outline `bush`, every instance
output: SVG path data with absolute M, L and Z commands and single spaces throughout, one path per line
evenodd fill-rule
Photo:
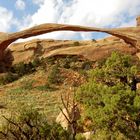
M 20 77 L 16 74 L 14 74 L 10 72 L 8 72 L 8 73 L 0 77 L 0 83 L 1 85 L 9 83 L 14 81 L 18 79 Z
M 24 108 L 26 109 L 22 109 L 22 110 L 18 116 L 18 117 L 13 116 L 12 118 L 8 118 L 4 117 L 7 121 L 7 122 L 3 127 L 2 131 L 0 131 L 0 138 L 4 140 L 6 139 L 13 140 L 17 139 L 30 140 L 30 139 L 35 140 L 49 140 L 53 139 L 62 140 L 67 140 L 69 136 L 68 132 L 67 132 L 59 125 L 55 123 L 49 124 L 51 123 L 48 123 L 45 116 L 41 114 L 36 110 L 32 108 Z
M 76 69 L 76 66 L 77 68 L 76 63 L 79 61 L 77 56 L 71 55 L 66 56 L 63 60 L 63 67 L 67 69 L 73 69 L 75 67 Z
M 18 64 L 14 65 L 11 69 L 11 70 L 13 73 L 17 73 L 19 76 L 20 77 L 26 74 L 29 74 L 36 71 L 36 68 L 40 66 L 41 65 L 41 61 L 38 59 L 36 59 L 32 62 L 27 63 L 21 62 Z
M 49 84 L 57 84 L 62 82 L 62 77 L 60 75 L 59 66 L 60 65 L 56 64 L 53 66 L 52 67 L 48 75 L 48 80 L 47 80 Z
M 24 64 L 24 62 L 20 62 L 20 63 L 14 66 L 12 70 L 14 74 L 15 73 L 16 73 L 20 76 L 24 75 L 26 73 L 27 65 Z
M 139 101 L 140 101 L 139 91 L 133 91 L 128 81 L 133 75 L 134 77 L 136 73 L 136 69 L 132 64 L 129 57 L 125 55 L 121 55 L 116 53 L 113 53 L 106 61 L 104 65 L 100 68 L 96 68 L 95 70 L 90 71 L 90 75 L 87 83 L 81 86 L 77 91 L 76 98 L 79 103 L 83 106 L 84 110 L 84 114 L 85 118 L 90 118 L 88 119 L 92 122 L 90 127 L 88 128 L 95 131 L 95 135 L 96 139 L 100 139 L 99 133 L 97 132 L 103 132 L 103 138 L 101 139 L 113 139 L 115 138 L 117 140 L 120 136 L 123 139 L 133 140 L 132 139 L 136 140 L 140 139 L 140 122 L 139 111 L 140 105 Z M 121 80 L 122 76 L 126 78 L 125 82 Z
M 98 84 L 93 81 L 92 81 L 82 86 L 77 92 L 77 101 L 85 107 L 85 116 L 91 119 L 93 123 L 92 122 L 92 127 L 95 131 L 99 129 L 101 130 L 105 128 L 109 131 L 107 132 L 112 132 L 122 134 L 126 137 L 130 139 L 136 139 L 134 138 L 140 139 L 140 128 L 139 130 L 140 124 L 140 118 L 138 117 L 140 104 L 138 102 L 140 99 L 139 95 L 128 87 L 124 87 L 123 85 L 118 85 L 112 86 L 110 87 L 102 84 Z
M 46 69 L 46 60 L 42 58 L 41 59 L 37 58 L 36 58 L 31 62 L 27 63 L 21 62 L 20 63 L 13 66 L 9 69 L 8 73 L 3 76 L 0 77 L 0 83 L 3 84 L 11 83 L 12 82 L 19 79 L 20 78 L 25 75 L 30 74 L 36 71 L 38 67 L 43 67 L 41 68 Z
M 77 41 L 75 41 L 74 44 L 74 46 L 79 46 L 81 44 Z
M 55 57 L 48 57 L 50 58 L 46 58 L 46 63 L 50 65 L 54 65 L 56 60 Z
M 44 58 L 35 57 L 32 62 L 30 62 L 27 64 L 31 72 L 36 71 L 37 68 L 40 67 L 45 70 L 46 70 L 47 65 L 45 64 L 47 64 L 47 60 L 48 59 Z
M 82 65 L 82 69 L 87 70 L 91 69 L 92 67 L 92 62 L 90 61 L 85 61 Z
M 96 39 L 90 39 L 94 42 L 97 42 Z
M 116 52 L 113 52 L 111 56 L 106 60 L 104 64 L 102 62 L 102 66 L 100 66 L 100 67 L 90 71 L 89 74 L 90 78 L 95 80 L 111 86 L 112 85 L 114 85 L 120 82 L 124 84 L 130 85 L 130 81 L 133 81 L 135 76 L 137 72 L 137 67 L 134 65 L 133 65 L 131 57 L 127 55 L 123 55 Z

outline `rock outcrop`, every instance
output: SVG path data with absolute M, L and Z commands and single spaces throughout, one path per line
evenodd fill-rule
M 35 55 L 46 58 L 47 57 L 57 56 L 74 55 L 80 56 L 93 61 L 97 61 L 105 58 L 109 56 L 112 52 L 113 51 L 118 51 L 127 54 L 134 55 L 137 53 L 137 49 L 134 47 L 130 47 L 130 45 L 128 45 L 122 40 L 116 37 L 107 37 L 107 38 L 100 40 L 92 41 L 94 40 L 83 41 L 63 40 L 50 40 L 46 39 L 40 40 L 42 39 L 37 39 L 25 42 L 19 43 L 14 43 L 10 45 L 10 48 L 14 57 L 14 64 L 16 64 L 20 62 L 26 61 L 26 62 L 31 60 L 34 56 Z M 79 43 L 78 45 L 74 45 L 76 44 L 75 42 Z
M 61 112 L 60 112 L 56 119 L 56 123 L 60 124 L 63 128 L 63 129 L 68 130 L 69 126 L 69 124 L 67 120 L 64 115 L 63 116 L 63 113 L 67 116 L 68 118 L 68 114 L 66 110 L 67 109 L 63 109 L 63 112 L 64 113 Z
M 66 116 L 67 118 L 71 120 L 71 118 L 70 119 L 69 117 L 70 114 L 70 118 L 71 117 L 73 117 L 73 113 L 76 113 L 75 114 L 75 119 L 74 117 L 75 121 L 76 122 L 80 117 L 80 112 L 78 108 L 75 109 L 75 111 L 76 112 L 72 112 L 74 111 L 72 108 L 69 109 L 70 113 L 68 116 L 68 114 L 67 109 L 64 108 L 59 114 L 56 119 L 56 123 L 60 124 L 63 128 L 63 129 L 68 130 L 72 131 L 71 130 L 70 125 L 67 119 L 66 120 Z M 65 113 L 65 117 L 64 115 Z
M 139 15 L 136 19 L 137 22 L 137 26 L 140 26 L 140 17 Z
M 135 47 L 139 49 L 140 43 L 140 26 L 135 27 L 119 28 L 110 29 L 100 28 L 89 27 L 81 26 L 72 25 L 60 24 L 53 24 L 49 23 L 51 24 L 44 24 L 36 26 L 33 27 L 25 30 L 13 33 L 4 33 L 0 32 L 0 61 L 3 55 L 3 52 L 10 44 L 18 39 L 22 38 L 22 39 L 30 37 L 39 35 L 56 31 L 74 31 L 78 32 L 82 31 L 87 32 L 94 32 L 92 31 L 100 32 L 104 32 L 120 38 L 124 40 L 125 42 L 130 44 Z

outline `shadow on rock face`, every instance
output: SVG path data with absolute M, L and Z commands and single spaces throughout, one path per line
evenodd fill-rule
M 6 72 L 7 71 L 11 68 L 14 58 L 12 54 L 12 51 L 10 49 L 6 49 L 3 54 L 3 58 L 4 59 L 0 60 L 0 73 Z

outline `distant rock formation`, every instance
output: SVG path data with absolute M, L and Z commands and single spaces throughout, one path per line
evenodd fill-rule
M 140 17 L 139 15 L 136 19 L 137 22 L 137 26 L 140 26 Z
M 30 62 L 34 57 L 36 54 L 40 54 L 39 56 L 44 58 L 51 57 L 55 57 L 71 55 L 75 55 L 81 57 L 79 58 L 87 59 L 93 61 L 98 61 L 106 58 L 111 55 L 112 52 L 115 51 L 120 52 L 124 54 L 127 54 L 138 57 L 136 55 L 138 51 L 137 48 L 133 47 L 130 47 L 130 45 L 126 44 L 123 40 L 113 36 L 106 38 L 94 41 L 90 40 L 76 41 L 79 42 L 79 46 L 75 45 L 75 41 L 71 40 L 56 40 L 40 39 L 36 39 L 25 42 L 18 43 L 14 43 L 10 45 L 10 48 L 14 57 L 14 61 L 13 64 L 17 64 L 20 62 Z M 40 42 L 40 45 L 38 45 L 38 42 Z M 38 53 L 38 51 L 39 47 L 40 49 Z

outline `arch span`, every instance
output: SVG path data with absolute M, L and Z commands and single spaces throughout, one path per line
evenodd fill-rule
M 46 23 L 48 24 L 44 24 L 38 25 L 28 29 L 13 33 L 4 33 L 0 32 L 0 58 L 2 57 L 2 53 L 10 44 L 18 39 L 22 38 L 23 39 L 30 37 L 39 35 L 56 31 L 74 31 L 78 32 L 82 31 L 87 32 L 95 32 L 93 31 L 100 32 L 104 32 L 120 38 L 124 40 L 125 42 L 130 44 L 135 47 L 138 47 L 140 44 L 139 45 L 140 39 L 139 37 L 140 33 L 140 27 L 136 27 L 120 28 L 109 29 L 103 28 L 90 27 L 74 25 L 60 24 Z

